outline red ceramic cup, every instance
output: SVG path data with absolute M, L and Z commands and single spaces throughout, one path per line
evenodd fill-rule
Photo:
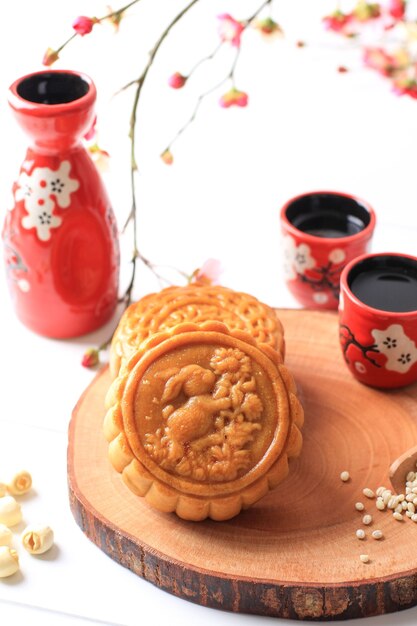
M 353 375 L 361 382 L 375 387 L 390 388 L 401 387 L 417 381 L 417 257 L 393 253 L 366 254 L 350 262 L 344 269 L 341 276 L 341 287 L 339 309 L 340 331 L 340 342 L 346 363 Z
M 345 265 L 352 259 L 368 251 L 375 224 L 375 213 L 368 203 L 347 194 L 328 191 L 318 191 L 297 196 L 286 203 L 281 210 L 281 226 L 283 237 L 284 265 L 287 286 L 297 300 L 305 307 L 319 309 L 337 309 L 339 296 L 340 274 Z

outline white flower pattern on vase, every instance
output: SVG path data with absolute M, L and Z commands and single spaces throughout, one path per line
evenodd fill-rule
M 16 201 L 23 200 L 25 209 L 29 215 L 22 218 L 22 226 L 27 229 L 36 228 L 38 238 L 44 241 L 50 240 L 50 229 L 59 227 L 62 222 L 61 218 L 53 214 L 55 204 L 60 208 L 68 208 L 71 201 L 71 194 L 79 189 L 79 181 L 70 177 L 71 165 L 69 161 L 62 161 L 56 171 L 47 167 L 35 167 L 30 175 L 22 171 L 18 180 L 18 187 L 15 192 Z
M 33 190 L 30 177 L 25 173 L 27 172 L 22 171 L 17 182 L 18 186 L 15 192 L 14 196 L 16 201 L 24 200 L 25 208 L 29 213 L 30 207 L 31 199 L 34 198 L 34 190 Z
M 40 240 L 45 241 L 49 240 L 51 236 L 50 229 L 59 227 L 63 221 L 60 217 L 53 214 L 54 204 L 53 200 L 48 197 L 43 198 L 38 197 L 36 203 L 32 202 L 31 205 L 37 207 L 32 209 L 30 213 L 22 218 L 22 226 L 26 229 L 36 228 L 37 235 Z
M 290 280 L 295 279 L 299 275 L 305 275 L 306 270 L 314 268 L 316 265 L 316 261 L 311 255 L 310 247 L 306 244 L 302 243 L 297 246 L 295 241 L 291 236 L 287 235 L 284 238 L 284 269 L 286 278 Z
M 389 370 L 404 373 L 408 371 L 417 360 L 417 348 L 415 344 L 405 333 L 402 325 L 398 324 L 392 324 L 385 330 L 372 329 L 371 333 L 375 341 L 375 346 L 378 351 L 387 357 L 387 361 L 384 367 Z
M 30 291 L 30 283 L 25 279 L 19 279 L 16 284 L 22 292 L 26 293 Z

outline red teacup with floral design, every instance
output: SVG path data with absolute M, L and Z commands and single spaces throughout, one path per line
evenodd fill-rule
M 394 253 L 380 253 L 364 255 L 350 262 L 344 269 L 341 276 L 341 287 L 339 307 L 340 333 L 340 342 L 345 360 L 352 374 L 361 382 L 375 387 L 390 388 L 401 387 L 417 381 L 417 257 Z
M 305 307 L 319 309 L 337 309 L 339 297 L 341 271 L 350 260 L 368 251 L 375 224 L 375 213 L 368 203 L 347 194 L 328 191 L 317 191 L 308 193 L 295 197 L 285 204 L 281 211 L 281 225 L 283 236 L 284 267 L 287 286 L 297 300 Z

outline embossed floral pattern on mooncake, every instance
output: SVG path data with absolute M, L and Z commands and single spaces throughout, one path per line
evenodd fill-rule
M 221 481 L 234 480 L 253 465 L 252 451 L 247 446 L 253 442 L 258 431 L 262 429 L 263 404 L 257 392 L 257 384 L 252 372 L 251 359 L 238 349 L 221 347 L 215 350 L 210 362 L 210 369 L 195 364 L 159 373 L 158 378 L 166 378 L 162 399 L 162 423 L 155 432 L 145 433 L 145 450 L 166 471 L 198 480 Z M 181 394 L 183 398 L 178 406 L 173 404 Z

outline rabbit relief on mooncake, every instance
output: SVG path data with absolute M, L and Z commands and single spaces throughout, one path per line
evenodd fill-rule
M 210 369 L 195 364 L 163 370 L 155 376 L 165 382 L 161 399 L 163 421 L 156 431 L 145 434 L 145 448 L 153 460 L 166 470 L 174 474 L 198 480 L 215 481 L 232 481 L 249 469 L 252 462 L 252 454 L 249 447 L 262 427 L 263 404 L 257 393 L 255 378 L 252 371 L 251 359 L 237 348 L 216 348 L 210 362 Z

